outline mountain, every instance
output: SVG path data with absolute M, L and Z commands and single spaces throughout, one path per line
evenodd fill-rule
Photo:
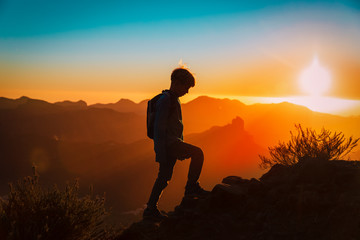
M 112 109 L 119 112 L 133 112 L 140 115 L 144 115 L 146 114 L 147 100 L 144 100 L 139 103 L 136 103 L 128 99 L 120 99 L 118 102 L 114 103 L 103 104 L 99 103 L 91 105 L 88 107 L 99 108 L 107 108 Z
M 29 98 L 24 96 L 17 99 L 11 99 L 3 97 L 0 97 L 0 109 L 12 109 L 16 108 L 20 105 L 26 103 L 29 99 Z
M 55 102 L 54 104 L 60 106 L 70 109 L 77 110 L 82 109 L 86 109 L 87 107 L 87 103 L 85 101 L 81 100 L 80 100 L 76 102 L 74 102 L 66 100 L 66 101 L 59 102 Z
M 360 133 L 359 122 L 360 124 L 360 117 L 344 117 L 322 113 L 314 112 L 304 107 L 284 102 L 285 103 L 273 104 L 258 104 L 249 106 L 249 111 L 245 114 L 251 117 L 253 119 L 244 118 L 247 123 L 247 129 L 255 136 L 262 136 L 256 139 L 259 144 L 263 146 L 271 146 L 276 144 L 280 141 L 287 140 L 290 138 L 289 130 L 294 130 L 294 124 L 300 124 L 305 128 L 312 128 L 318 131 L 323 127 L 334 132 L 343 132 L 348 137 L 352 136 L 359 137 Z
M 237 116 L 241 116 L 244 120 L 245 110 L 247 106 L 239 101 L 235 100 L 223 99 L 218 99 L 205 96 L 201 96 L 187 103 L 182 104 L 183 120 L 185 126 L 184 131 L 189 134 L 204 131 L 214 126 L 219 126 L 227 124 L 230 121 Z
M 2 97 L 0 97 L 0 109 L 12 109 L 21 108 L 25 109 L 29 108 L 33 108 L 33 110 L 36 110 L 36 107 L 41 108 L 52 106 L 53 104 L 47 102 L 43 100 L 35 99 L 30 98 L 25 96 L 23 96 L 17 99 L 13 99 Z M 62 107 L 68 108 L 67 107 L 71 108 L 77 106 L 82 108 L 87 106 L 86 102 L 85 102 L 81 100 L 77 102 L 73 102 L 65 100 L 67 101 L 57 102 L 53 105 L 63 106 Z
M 184 132 L 187 134 L 204 131 L 213 126 L 225 124 L 237 116 L 241 117 L 245 122 L 247 131 L 253 136 L 255 142 L 264 147 L 272 146 L 278 143 L 278 141 L 287 141 L 290 137 L 289 131 L 294 129 L 294 124 L 300 124 L 305 128 L 309 127 L 318 130 L 324 127 L 334 132 L 342 132 L 348 137 L 352 136 L 356 137 L 360 137 L 360 130 L 359 126 L 360 120 L 360 116 L 350 117 L 345 117 L 315 112 L 305 107 L 285 102 L 276 104 L 260 104 L 246 105 L 237 100 L 221 99 L 217 99 L 203 96 L 182 105 L 184 128 Z
M 272 146 L 280 140 L 287 140 L 290 136 L 289 131 L 294 129 L 294 125 L 300 123 L 304 128 L 309 127 L 319 130 L 324 127 L 333 131 L 341 131 L 347 136 L 360 136 L 360 127 L 359 129 L 360 116 L 350 117 L 344 117 L 333 115 L 314 112 L 305 107 L 285 102 L 277 104 L 260 104 L 246 105 L 237 100 L 223 99 L 218 99 L 206 96 L 202 96 L 182 105 L 184 128 L 184 135 L 202 132 L 207 130 L 214 126 L 221 126 L 228 123 L 237 116 L 241 117 L 246 122 L 246 128 L 253 136 L 256 142 L 264 147 Z M 147 99 L 137 104 L 127 99 L 122 99 L 115 103 L 90 105 L 91 108 L 106 108 L 121 112 L 133 112 L 140 116 L 145 120 Z
M 199 134 L 193 134 L 186 136 L 185 140 L 192 144 L 193 144 L 202 148 L 207 159 L 206 164 L 204 167 L 204 176 L 209 176 L 209 179 L 213 180 L 210 185 L 214 184 L 218 181 L 226 174 L 241 174 L 247 177 L 257 177 L 261 175 L 262 171 L 260 170 L 258 165 L 259 161 L 258 154 L 264 154 L 268 151 L 256 143 L 253 137 L 245 128 L 245 124 L 243 119 L 239 117 L 235 117 L 230 123 L 223 126 L 215 126 Z
M 360 177 L 360 162 L 342 161 L 325 161 L 311 160 L 302 162 L 292 166 L 275 165 L 258 180 L 253 178 L 249 180 L 234 176 L 225 177 L 222 182 L 214 187 L 210 195 L 204 198 L 183 198 L 181 204 L 172 211 L 168 213 L 169 217 L 160 223 L 144 220 L 133 224 L 127 229 L 117 239 L 121 240 L 134 239 L 140 240 L 145 239 L 172 239 L 177 240 L 198 239 L 196 240 L 209 239 L 313 239 L 356 239 L 360 230 L 360 220 L 358 216 L 360 209 Z
M 8 114 L 6 113 L 16 111 L 21 114 L 36 115 L 50 113 L 56 113 L 61 112 L 65 110 L 63 107 L 52 104 L 45 101 L 36 99 L 32 99 L 28 97 L 23 96 L 23 97 L 16 99 L 0 98 L 0 111 L 1 109 L 3 114 Z
M 0 131 L 5 135 L 17 136 L 26 135 L 36 135 L 63 140 L 74 141 L 97 142 L 115 141 L 119 143 L 130 143 L 145 138 L 145 118 L 134 113 L 130 112 L 118 112 L 110 109 L 102 108 L 90 108 L 86 107 L 86 103 L 81 101 L 74 103 L 66 101 L 52 104 L 45 101 L 32 99 L 23 97 L 15 100 L 4 99 L 0 99 L 0 106 L 3 106 L 0 110 Z

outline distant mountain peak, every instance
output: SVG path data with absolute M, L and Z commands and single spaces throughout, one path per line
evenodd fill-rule
M 26 96 L 22 96 L 19 98 L 14 100 L 29 100 L 32 99 Z
M 240 101 L 235 99 L 223 98 L 217 98 L 204 95 L 203 95 L 201 96 L 200 96 L 187 103 L 187 104 L 192 103 L 201 103 L 199 102 L 207 103 L 211 103 L 218 102 L 219 104 L 228 103 L 235 103 L 241 105 L 246 105 Z
M 55 102 L 54 104 L 65 108 L 72 109 L 83 109 L 87 108 L 87 103 L 85 101 L 81 100 L 77 101 L 77 102 L 66 100 L 65 101 L 59 102 Z
M 51 104 L 43 100 L 35 99 L 30 98 L 26 96 L 22 96 L 22 97 L 15 99 L 3 98 L 5 97 L 0 98 L 0 109 L 15 109 L 21 107 L 33 105 L 38 105 L 36 106 L 43 105 L 41 106 L 47 105 L 51 105 Z
M 243 130 L 244 128 L 244 120 L 240 117 L 238 116 L 232 120 L 232 125 L 240 126 Z
M 96 108 L 107 108 L 112 109 L 119 112 L 133 112 L 140 115 L 145 115 L 146 111 L 147 101 L 145 101 L 145 100 L 139 103 L 136 103 L 131 100 L 123 98 L 120 99 L 120 100 L 115 103 L 102 104 L 100 103 L 94 104 L 89 106 L 89 107 Z
M 135 102 L 129 99 L 122 98 L 116 103 L 127 104 L 137 104 Z

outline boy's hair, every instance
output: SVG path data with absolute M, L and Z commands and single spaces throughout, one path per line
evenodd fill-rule
M 173 83 L 177 82 L 185 85 L 190 87 L 194 87 L 195 85 L 195 79 L 193 75 L 188 69 L 182 68 L 178 68 L 174 69 L 171 75 L 171 82 Z

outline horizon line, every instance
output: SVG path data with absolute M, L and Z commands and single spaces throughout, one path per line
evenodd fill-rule
M 248 106 L 259 104 L 265 104 L 263 105 L 274 104 L 288 103 L 294 105 L 304 107 L 314 112 L 316 112 L 344 117 L 355 117 L 360 116 L 360 100 L 354 100 L 331 97 L 321 96 L 313 97 L 315 96 L 299 96 L 277 97 L 242 96 L 223 95 L 213 94 L 192 94 L 182 98 L 187 99 L 181 103 L 186 104 L 197 99 L 201 97 L 206 97 L 221 100 L 234 100 L 244 104 Z M 59 102 L 63 102 L 67 101 L 75 103 L 81 101 L 85 102 L 86 106 L 89 106 L 99 104 L 115 104 L 122 100 L 127 100 L 132 102 L 135 104 L 139 104 L 150 99 L 151 98 L 144 99 L 139 101 L 135 101 L 129 98 L 121 98 L 114 102 L 98 102 L 92 103 L 82 99 L 76 100 L 71 100 L 67 99 L 58 101 L 53 101 L 42 98 L 34 98 L 23 95 L 17 98 L 13 98 L 4 96 L 0 96 L 2 98 L 14 100 L 24 97 L 35 100 L 45 101 L 49 103 L 54 104 Z M 314 104 L 314 102 L 319 102 L 320 105 L 307 106 L 310 104 L 308 103 Z M 327 102 L 329 103 L 326 110 L 326 105 L 323 104 Z M 321 110 L 321 106 L 323 109 Z

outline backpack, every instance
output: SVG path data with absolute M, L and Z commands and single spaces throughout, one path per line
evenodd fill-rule
M 166 91 L 164 91 L 164 92 L 157 95 L 150 100 L 148 101 L 147 110 L 147 136 L 151 139 L 155 138 L 154 137 L 154 128 L 156 112 L 156 106 L 157 102 L 162 95 L 165 94 L 171 97 L 169 93 Z

